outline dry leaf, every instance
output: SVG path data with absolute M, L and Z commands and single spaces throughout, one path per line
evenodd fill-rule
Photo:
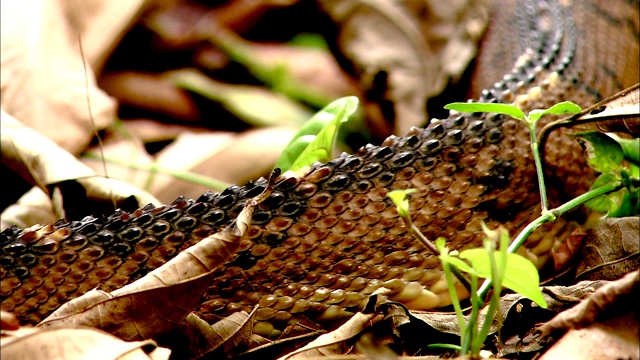
M 102 76 L 99 81 L 100 87 L 117 100 L 121 106 L 129 106 L 185 122 L 194 122 L 200 119 L 201 115 L 199 110 L 192 97 L 184 90 L 171 83 L 160 74 L 145 73 L 130 71 L 108 73 Z
M 258 178 L 266 174 L 272 169 L 280 154 L 295 133 L 295 129 L 287 127 L 270 127 L 251 130 L 238 134 L 217 133 L 199 134 L 182 134 L 176 140 L 157 155 L 156 163 L 158 167 L 189 171 L 213 178 L 227 184 L 243 184 L 250 180 Z M 180 181 L 163 174 L 157 174 L 151 187 L 150 191 L 158 195 L 164 201 L 170 202 L 179 196 L 197 198 L 205 191 L 211 189 L 206 186 Z
M 357 78 L 361 79 L 362 87 L 370 93 L 369 98 L 380 105 L 384 102 L 391 102 L 393 106 L 394 120 L 393 133 L 405 134 L 411 126 L 422 126 L 427 117 L 425 105 L 427 99 L 441 92 L 450 77 L 458 77 L 476 53 L 476 45 L 488 20 L 488 14 L 482 1 L 459 1 L 443 3 L 437 1 L 415 2 L 342 0 L 324 0 L 319 2 L 320 6 L 339 25 L 338 46 L 342 54 L 354 64 Z
M 636 217 L 606 219 L 596 227 L 588 230 L 582 249 L 582 258 L 576 269 L 576 280 L 615 280 L 627 273 L 636 269 L 640 266 L 640 219 Z
M 348 350 L 345 346 L 344 342 L 360 334 L 363 330 L 369 326 L 371 321 L 377 314 L 366 314 L 358 312 L 354 315 L 345 323 L 335 330 L 329 333 L 321 335 L 316 339 L 305 346 L 280 358 L 280 360 L 288 360 L 305 359 L 339 355 L 345 354 Z
M 84 192 L 83 196 L 89 199 L 106 201 L 108 203 L 119 203 L 133 195 L 136 199 L 138 204 L 159 203 L 154 197 L 124 182 L 113 179 L 107 179 L 96 176 L 92 170 L 77 160 L 74 156 L 57 146 L 54 142 L 43 136 L 3 111 L 0 123 L 2 135 L 1 141 L 2 157 L 2 162 L 32 184 L 40 186 L 40 190 L 34 190 L 26 195 L 26 199 L 8 208 L 2 215 L 2 229 L 12 225 L 19 225 L 25 228 L 36 223 L 52 223 L 65 216 L 65 212 L 77 210 L 78 206 L 72 202 L 77 199 L 75 194 L 66 198 L 64 188 L 68 188 L 72 184 L 77 184 L 80 191 Z M 43 191 L 54 196 L 56 187 L 62 190 L 62 199 L 56 199 L 52 202 L 47 195 L 43 196 Z M 65 208 L 56 208 L 55 204 L 65 202 Z
M 594 130 L 614 132 L 624 132 L 636 136 L 640 136 L 640 103 L 640 84 L 637 84 L 585 110 L 573 121 L 577 122 L 588 121 L 598 121 L 576 126 L 575 128 L 581 131 L 590 130 Z
M 180 327 L 182 333 L 188 336 L 188 344 L 190 356 L 194 358 L 199 358 L 209 353 L 209 356 L 213 356 L 212 352 L 221 349 L 221 353 L 228 357 L 239 353 L 248 347 L 252 339 L 253 325 L 253 317 L 257 306 L 250 315 L 243 311 L 237 312 L 219 321 L 212 325 L 209 324 L 192 313 L 184 320 Z
M 99 328 L 126 340 L 149 339 L 173 329 L 193 310 L 200 304 L 200 297 L 209 284 L 211 272 L 218 266 L 228 260 L 239 246 L 241 239 L 248 227 L 256 204 L 268 196 L 269 189 L 257 198 L 249 201 L 239 215 L 233 227 L 212 235 L 180 253 L 164 265 L 148 274 L 142 279 L 109 293 L 97 290 L 93 290 L 66 303 L 37 326 L 44 328 L 59 326 L 76 326 L 81 325 Z
M 596 290 L 591 296 L 574 307 L 568 310 L 563 312 L 544 324 L 539 329 L 544 337 L 545 336 L 556 330 L 566 330 L 574 328 L 581 328 L 591 323 L 602 313 L 608 310 L 610 311 L 624 303 L 626 298 L 632 297 L 635 291 L 636 299 L 640 288 L 640 274 L 637 270 L 629 273 L 620 279 L 609 283 Z
M 76 17 L 83 17 L 75 11 L 68 11 L 67 7 L 68 3 L 61 0 L 29 0 L 19 2 L 11 1 L 2 3 L 1 33 L 1 95 L 2 109 L 53 140 L 63 148 L 73 153 L 78 153 L 83 150 L 93 137 L 95 129 L 101 129 L 111 123 L 115 109 L 115 102 L 95 86 L 95 79 L 89 68 L 86 72 L 79 49 L 80 24 L 75 21 Z M 89 100 L 94 121 L 91 121 L 88 108 Z
M 640 344 L 640 324 L 638 320 L 638 312 L 637 301 L 640 295 L 640 271 L 634 270 L 618 280 L 610 282 L 596 290 L 593 294 L 572 308 L 559 314 L 538 328 L 543 336 L 555 333 L 569 331 L 544 354 L 540 359 L 549 360 L 576 358 L 592 360 L 611 359 L 638 359 Z
M 545 353 L 539 360 L 562 360 L 569 359 L 592 360 L 617 360 L 621 359 L 634 360 L 639 360 L 640 337 L 638 315 L 630 312 L 625 315 L 610 318 L 584 329 L 570 331 Z
M 154 341 L 148 340 L 137 342 L 125 342 L 118 338 L 99 330 L 88 328 L 66 329 L 55 328 L 47 329 L 22 328 L 16 331 L 3 332 L 0 356 L 4 359 L 18 359 L 22 360 L 41 359 L 61 360 L 88 359 L 104 360 L 121 359 L 133 360 L 144 359 L 160 360 L 169 358 L 170 350 L 157 347 Z

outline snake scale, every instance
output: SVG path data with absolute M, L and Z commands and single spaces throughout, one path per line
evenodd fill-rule
M 390 290 L 389 298 L 403 303 L 412 309 L 427 309 L 446 305 L 450 302 L 438 260 L 412 238 L 385 193 L 393 189 L 418 188 L 411 198 L 412 220 L 431 239 L 446 237 L 449 248 L 462 249 L 479 246 L 482 242 L 481 223 L 505 226 L 513 235 L 540 214 L 536 174 L 525 127 L 518 121 L 494 114 L 452 114 L 446 119 L 432 120 L 426 128 L 414 128 L 404 137 L 389 137 L 379 146 L 366 146 L 353 155 L 344 154 L 325 164 L 315 164 L 304 177 L 283 177 L 266 201 L 258 205 L 248 232 L 233 260 L 216 270 L 197 313 L 210 323 L 236 311 L 260 306 L 255 318 L 257 331 L 272 335 L 302 315 L 321 322 L 347 316 L 362 303 L 366 296 L 383 285 Z M 159 207 L 148 206 L 129 214 L 120 210 L 105 218 L 90 218 L 30 229 L 9 228 L 0 234 L 0 269 L 2 309 L 13 313 L 24 323 L 36 324 L 63 303 L 96 287 L 107 291 L 121 287 L 160 266 L 182 250 L 234 220 L 245 200 L 262 192 L 267 180 L 261 179 L 241 187 L 233 186 L 218 194 L 208 192 L 195 200 L 178 199 L 172 204 Z M 524 109 L 541 108 L 566 99 L 586 106 L 638 82 L 639 2 L 632 0 L 583 0 L 513 1 L 496 2 L 490 25 L 481 47 L 472 81 L 472 96 L 482 102 L 516 103 Z M 587 191 L 595 176 L 586 165 L 580 145 L 563 130 L 553 132 L 546 143 L 544 165 L 552 205 Z M 567 218 L 537 230 L 520 251 L 540 268 L 549 262 L 553 250 L 572 231 L 574 222 Z M 578 222 L 584 213 L 573 214 Z

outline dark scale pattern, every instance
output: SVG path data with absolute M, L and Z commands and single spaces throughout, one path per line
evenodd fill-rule
M 501 224 L 515 234 L 539 214 L 535 171 L 529 149 L 528 134 L 522 123 L 493 114 L 452 114 L 448 119 L 432 120 L 426 129 L 413 128 L 406 137 L 389 137 L 380 147 L 366 146 L 353 155 L 343 154 L 326 164 L 314 164 L 306 176 L 283 178 L 255 212 L 253 222 L 233 260 L 217 269 L 198 312 L 208 322 L 258 304 L 256 332 L 277 335 L 277 329 L 304 315 L 322 322 L 344 317 L 361 305 L 366 296 L 382 286 L 390 289 L 390 298 L 418 310 L 449 304 L 449 299 L 437 260 L 408 234 L 386 194 L 390 189 L 419 189 L 410 197 L 414 221 L 429 238 L 446 237 L 451 248 L 462 249 L 480 246 L 482 221 L 494 228 Z M 36 323 L 65 302 L 95 287 L 111 291 L 148 273 L 199 240 L 229 224 L 238 215 L 244 200 L 257 195 L 266 187 L 266 180 L 260 179 L 243 187 L 233 186 L 218 194 L 207 192 L 196 200 L 178 199 L 172 204 L 159 207 L 147 206 L 132 213 L 118 211 L 106 219 L 91 219 L 22 230 L 13 227 L 0 233 L 0 294 L 3 310 L 14 312 L 23 322 Z M 567 98 L 585 105 L 594 101 L 593 88 L 608 96 L 616 89 L 611 84 L 619 81 L 628 86 L 638 78 L 637 21 L 635 35 L 619 31 L 616 42 L 586 29 L 595 25 L 612 28 L 611 21 L 593 12 L 582 2 L 572 2 L 572 10 L 556 1 L 508 1 L 502 4 L 479 56 L 479 69 L 473 83 L 479 100 L 493 102 L 514 102 L 526 108 L 544 107 Z M 555 189 L 550 189 L 550 198 L 560 202 L 587 189 L 593 177 L 585 165 L 578 145 L 561 131 L 552 135 L 547 143 L 545 168 Z M 521 252 L 540 266 L 547 262 L 550 252 L 572 229 L 563 220 L 534 232 Z M 616 80 L 601 76 L 592 54 L 627 56 L 631 59 L 608 66 L 624 75 Z M 505 55 L 504 37 L 515 27 L 520 33 L 519 48 Z M 607 7 L 615 17 L 625 17 L 622 4 Z M 507 75 L 497 74 L 494 64 L 503 64 L 510 59 Z M 611 45 L 631 49 L 624 52 L 607 50 Z M 600 62 L 615 61 L 600 57 Z

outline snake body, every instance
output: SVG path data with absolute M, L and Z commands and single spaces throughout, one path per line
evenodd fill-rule
M 209 323 L 237 311 L 260 305 L 255 320 L 265 334 L 304 316 L 320 321 L 346 316 L 378 287 L 390 288 L 390 298 L 417 310 L 438 307 L 450 303 L 438 259 L 411 237 L 386 194 L 393 189 L 417 188 L 418 192 L 411 195 L 411 210 L 414 223 L 432 240 L 443 236 L 452 249 L 478 247 L 482 242 L 481 222 L 493 229 L 502 224 L 513 235 L 540 214 L 539 197 L 528 132 L 521 122 L 495 114 L 452 114 L 446 119 L 432 120 L 426 128 L 414 128 L 404 137 L 390 137 L 379 146 L 366 146 L 353 155 L 344 154 L 325 164 L 315 164 L 304 177 L 284 177 L 266 200 L 257 207 L 248 232 L 233 260 L 217 269 L 197 313 Z M 241 187 L 233 186 L 218 194 L 208 192 L 196 200 L 178 199 L 172 204 L 159 207 L 148 206 L 131 213 L 119 211 L 105 218 L 91 218 L 28 229 L 9 228 L 0 234 L 0 269 L 2 309 L 15 313 L 23 323 L 37 323 L 62 304 L 96 287 L 108 291 L 123 286 L 166 262 L 182 250 L 232 222 L 245 200 L 259 194 L 267 184 L 261 179 Z M 473 80 L 472 92 L 478 101 L 514 103 L 526 109 L 543 108 L 566 99 L 587 106 L 638 81 L 638 1 L 548 1 L 504 1 L 496 6 Z M 546 142 L 544 165 L 551 203 L 560 203 L 587 190 L 596 176 L 587 168 L 581 148 L 565 131 L 555 131 Z M 572 231 L 570 218 L 541 228 L 528 238 L 522 253 L 540 267 L 548 263 L 553 249 Z

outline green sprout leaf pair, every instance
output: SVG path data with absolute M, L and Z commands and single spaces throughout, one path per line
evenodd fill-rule
M 549 114 L 553 115 L 570 114 L 575 114 L 580 113 L 581 109 L 578 105 L 572 102 L 566 101 L 554 105 L 547 109 L 535 109 L 529 112 L 528 117 L 522 110 L 516 106 L 511 104 L 489 103 L 471 103 L 457 102 L 448 104 L 444 108 L 449 110 L 453 110 L 461 112 L 482 112 L 504 114 L 523 121 L 531 125 L 535 124 L 542 116 Z

